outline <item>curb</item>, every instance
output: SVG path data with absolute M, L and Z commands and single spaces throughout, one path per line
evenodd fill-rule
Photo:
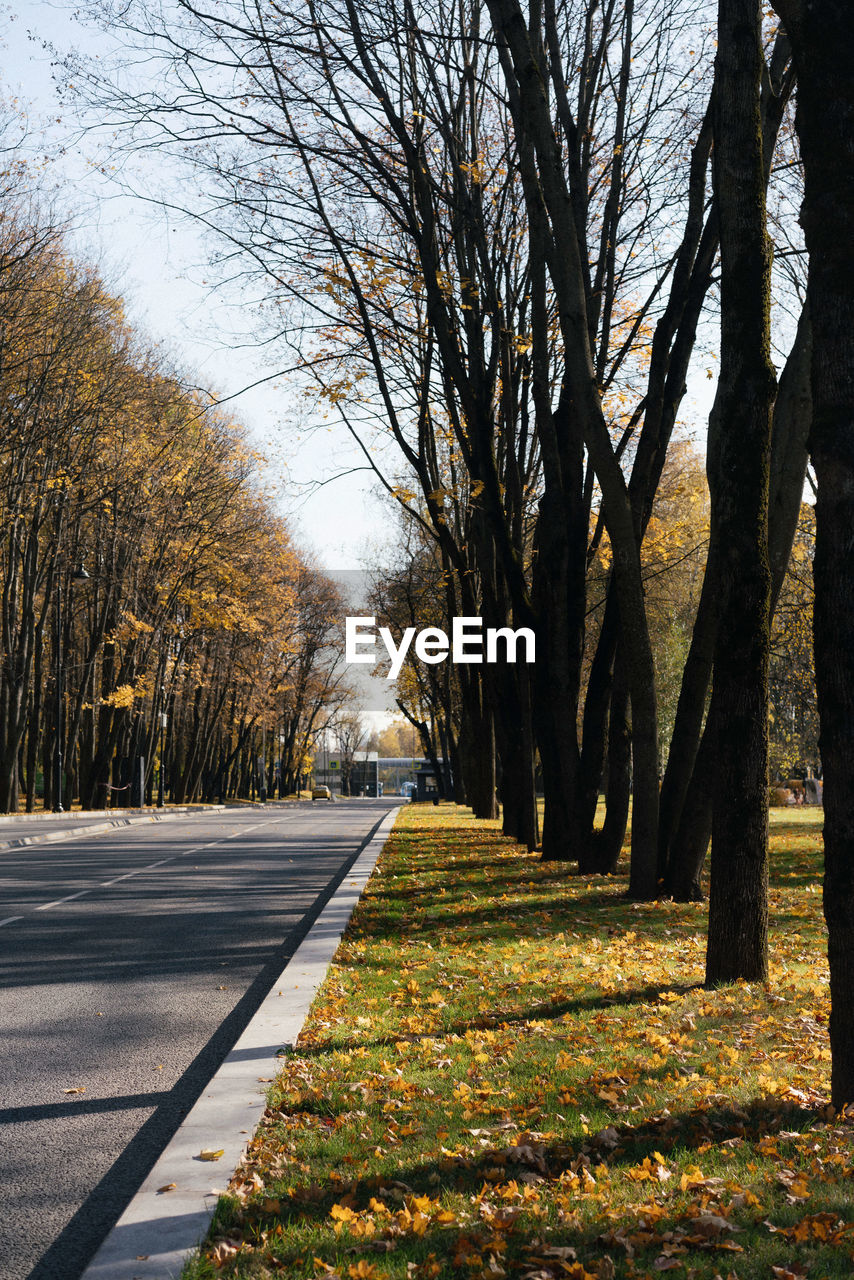
M 160 821 L 179 816 L 189 816 L 195 813 L 225 811 L 226 805 L 211 805 L 203 807 L 184 808 L 180 807 L 167 810 L 132 811 L 132 815 L 122 816 L 120 811 L 108 821 L 77 826 L 61 827 L 51 831 L 42 832 L 32 835 L 16 837 L 5 841 L 0 841 L 0 852 L 28 846 L 76 838 L 87 835 L 97 835 L 115 828 L 125 827 L 147 821 Z M 41 819 L 43 815 L 28 815 L 37 819 Z M 90 811 L 96 814 L 110 811 Z
M 375 866 L 399 810 L 396 806 L 380 823 L 236 1043 L 81 1276 L 80 1280 L 175 1280 L 206 1233 L 218 1199 L 239 1162 L 266 1108 L 266 1090 L 258 1077 L 275 1077 L 281 1064 L 281 1052 L 294 1046 L 315 994 L 322 983 L 354 909 Z M 204 1149 L 224 1150 L 216 1166 L 198 1158 Z

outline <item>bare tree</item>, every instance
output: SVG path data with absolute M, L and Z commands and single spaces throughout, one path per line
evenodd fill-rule
M 331 725 L 333 738 L 340 756 L 342 783 L 342 795 L 348 796 L 352 795 L 354 767 L 356 756 L 368 738 L 368 733 L 364 724 L 361 711 L 354 709 L 347 709 L 338 713 L 334 718 Z

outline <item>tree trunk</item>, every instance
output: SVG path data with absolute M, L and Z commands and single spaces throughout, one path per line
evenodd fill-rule
M 809 293 L 813 331 L 811 374 L 813 421 L 810 445 L 817 480 L 814 632 L 821 752 L 824 777 L 824 910 L 828 929 L 831 999 L 832 1099 L 837 1108 L 854 1102 L 854 579 L 851 569 L 854 552 L 854 75 L 854 25 L 848 0 L 813 0 L 812 4 L 777 3 L 791 39 L 799 83 L 796 123 L 805 173 L 805 197 L 801 215 L 809 256 Z
M 674 726 L 661 791 L 659 845 L 659 871 L 666 885 L 684 878 L 685 873 L 678 865 L 685 844 L 676 838 L 686 814 L 688 791 L 696 766 L 711 676 L 719 612 L 719 587 L 715 556 L 710 548 L 690 645 L 683 673 Z
M 584 544 L 578 545 L 578 517 L 568 522 L 564 504 L 555 493 L 546 493 L 540 501 L 532 594 L 537 618 L 537 648 L 534 678 L 534 712 L 543 782 L 545 809 L 542 838 L 542 856 L 544 860 L 567 861 L 578 859 L 583 844 L 580 808 L 580 759 L 576 722 L 579 701 L 583 639 L 585 590 L 584 575 Z
M 612 685 L 612 674 L 619 629 L 619 616 L 613 582 L 609 580 L 605 607 L 598 641 L 590 670 L 584 704 L 580 780 L 582 822 L 587 838 L 592 840 L 595 817 L 606 757 L 608 716 Z
M 720 557 L 722 600 L 714 663 L 715 743 L 711 873 L 706 983 L 765 980 L 768 973 L 768 808 L 767 785 L 768 739 L 767 698 L 770 645 L 770 571 L 768 553 L 768 511 L 771 417 L 776 382 L 769 352 L 770 250 L 765 223 L 765 191 L 760 91 L 763 67 L 760 0 L 719 0 L 718 45 L 716 68 L 714 174 L 721 243 L 721 367 L 717 413 L 710 425 L 708 470 L 712 503 L 712 542 Z
M 476 778 L 475 817 L 487 820 L 496 819 L 499 815 L 496 791 L 496 750 L 494 724 L 492 715 L 488 708 L 484 708 L 479 728 L 480 732 L 476 758 Z
M 699 875 L 706 850 L 704 846 L 696 867 L 698 830 L 705 829 L 704 821 L 695 824 L 687 811 L 689 786 L 696 768 L 707 774 L 711 766 L 711 752 L 701 764 L 698 754 L 711 675 L 718 620 L 719 586 L 715 561 L 710 553 L 682 682 L 675 724 L 662 786 L 660 814 L 660 873 L 668 890 L 679 900 L 693 900 L 694 888 L 699 895 Z M 807 439 L 812 415 L 809 382 L 811 343 L 809 308 L 805 303 L 794 342 L 782 374 L 774 408 L 771 452 L 769 522 L 769 560 L 771 571 L 771 617 L 786 574 L 801 504 L 807 460 Z M 701 778 L 693 789 L 696 795 L 709 796 L 707 778 Z M 681 866 L 681 858 L 688 857 L 687 866 Z M 690 897 L 683 896 L 691 885 Z
M 714 768 L 714 733 L 708 720 L 695 757 L 694 768 L 687 787 L 679 821 L 672 840 L 672 856 L 664 883 L 664 892 L 679 902 L 702 901 L 701 875 L 712 833 L 712 784 Z
M 526 697 L 527 667 L 524 663 L 502 667 L 486 668 L 482 677 L 488 689 L 493 712 L 501 774 L 500 790 L 503 834 L 532 850 L 538 845 L 538 824 L 533 766 L 533 737 L 530 702 Z
M 495 744 L 492 718 L 486 707 L 480 680 L 471 668 L 458 668 L 462 703 L 462 711 L 459 748 L 467 798 L 475 817 L 482 819 L 494 819 L 498 814 L 495 792 Z
M 607 777 L 605 821 L 602 830 L 594 834 L 589 853 L 583 864 L 579 864 L 580 871 L 592 874 L 612 874 L 616 869 L 626 834 L 630 804 L 632 773 L 632 738 L 628 719 L 629 693 L 624 664 L 618 650 L 615 662 L 608 732 Z

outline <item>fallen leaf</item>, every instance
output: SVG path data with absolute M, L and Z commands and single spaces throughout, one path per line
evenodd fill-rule
M 737 1232 L 742 1230 L 721 1216 L 710 1213 L 704 1213 L 692 1219 L 691 1224 L 697 1232 L 704 1236 L 711 1238 L 727 1232 Z
M 174 1181 L 157 1189 L 157 1194 L 165 1193 L 170 1191 L 176 1189 L 177 1185 Z
M 619 1144 L 620 1138 L 616 1129 L 612 1127 L 607 1127 L 595 1134 L 591 1140 L 594 1145 L 601 1148 L 612 1149 Z
M 196 1158 L 202 1161 L 218 1161 L 224 1154 L 224 1149 L 203 1149 Z
M 241 1242 L 230 1239 L 225 1239 L 216 1244 L 209 1255 L 212 1261 L 219 1267 L 239 1252 Z
M 376 1264 L 369 1263 L 366 1259 L 361 1259 L 348 1267 L 348 1276 L 353 1280 L 386 1280 L 388 1273 L 378 1270 Z

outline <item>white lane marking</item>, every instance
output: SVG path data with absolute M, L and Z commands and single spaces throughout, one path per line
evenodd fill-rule
M 254 824 L 246 829 L 234 831 L 227 836 L 200 846 L 193 846 L 165 859 L 141 867 L 108 881 L 99 883 L 54 901 L 31 908 L 28 914 L 37 911 L 46 911 L 70 901 L 86 896 L 104 887 L 110 887 L 122 881 L 173 862 L 191 853 L 200 853 L 268 825 L 272 825 L 283 820 L 286 815 L 280 815 L 275 818 Z M 23 914 L 0 920 L 0 927 L 24 918 Z
M 83 896 L 93 891 L 89 888 L 71 894 L 47 904 L 41 904 L 33 909 L 39 911 L 48 910 L 65 902 L 70 901 Z

